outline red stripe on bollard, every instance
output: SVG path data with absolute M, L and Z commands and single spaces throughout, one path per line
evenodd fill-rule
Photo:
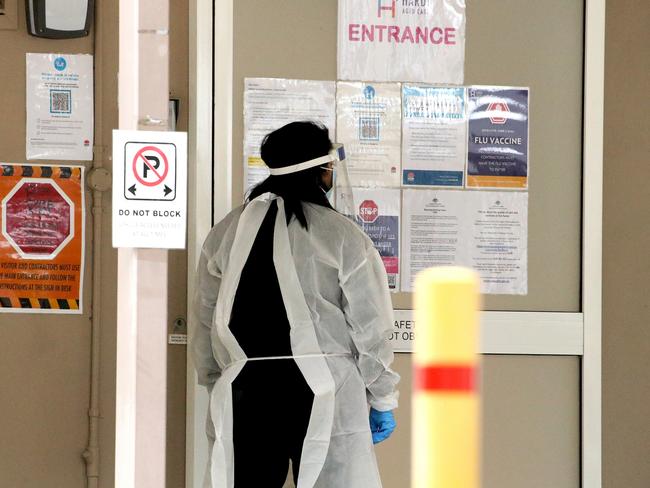
M 475 368 L 472 366 L 431 366 L 415 367 L 414 386 L 415 390 L 421 391 L 442 392 L 473 392 L 475 389 Z

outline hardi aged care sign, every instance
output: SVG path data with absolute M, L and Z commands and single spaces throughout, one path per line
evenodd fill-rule
M 338 39 L 338 78 L 342 80 L 391 81 L 463 84 L 465 43 L 465 0 L 339 0 Z

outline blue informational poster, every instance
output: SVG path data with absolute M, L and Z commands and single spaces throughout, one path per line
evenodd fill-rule
M 405 85 L 402 92 L 403 104 L 402 184 L 406 186 L 429 186 L 462 187 L 466 156 L 466 99 L 464 87 L 442 87 Z
M 526 189 L 528 185 L 529 100 L 529 88 L 472 86 L 468 88 L 468 128 L 467 187 Z

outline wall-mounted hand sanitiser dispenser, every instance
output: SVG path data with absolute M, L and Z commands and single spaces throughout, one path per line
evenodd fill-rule
M 29 33 L 34 36 L 55 39 L 65 39 L 83 37 L 89 34 L 94 8 L 94 0 L 26 0 L 27 28 Z

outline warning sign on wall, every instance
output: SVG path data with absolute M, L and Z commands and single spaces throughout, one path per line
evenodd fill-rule
M 128 131 L 113 131 L 113 247 L 185 249 L 186 224 L 187 166 L 187 134 L 180 132 Z
M 0 312 L 55 313 L 81 313 L 84 252 L 84 216 L 83 167 L 2 164 L 0 178 L 1 223 L 0 250 Z

